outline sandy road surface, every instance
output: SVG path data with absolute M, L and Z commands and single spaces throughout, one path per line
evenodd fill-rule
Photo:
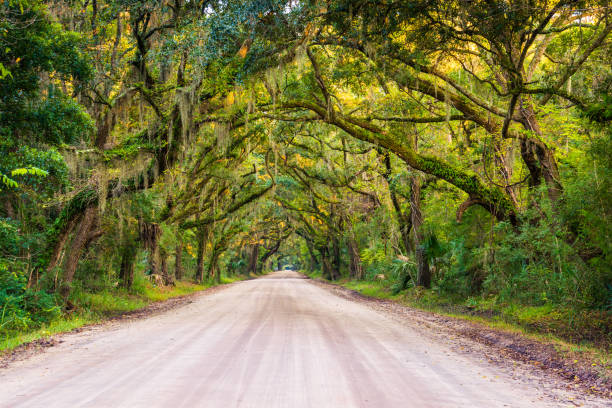
M 80 333 L 65 335 L 61 344 L 0 371 L 0 407 L 173 407 L 314 407 L 436 407 L 545 407 L 574 406 L 554 400 L 546 390 L 527 381 L 513 379 L 512 374 L 469 355 L 462 354 L 418 330 L 407 327 L 361 304 L 338 297 L 291 272 L 278 272 L 260 279 L 242 282 L 210 295 L 195 297 L 193 303 L 146 319 L 111 324 Z

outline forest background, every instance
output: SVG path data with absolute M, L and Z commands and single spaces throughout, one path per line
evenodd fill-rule
M 3 349 L 54 331 L 61 331 L 158 300 L 289 265 L 376 296 L 390 297 L 416 306 L 514 324 L 526 330 L 611 350 L 612 315 L 612 129 L 611 9 L 607 1 L 278 0 L 73 0 L 69 1 L 3 0 L 0 4 L 0 339 Z

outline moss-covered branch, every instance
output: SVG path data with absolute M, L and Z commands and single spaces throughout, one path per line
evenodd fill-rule
M 455 167 L 438 158 L 424 155 L 418 153 L 398 140 L 397 135 L 392 135 L 385 130 L 373 124 L 336 113 L 328 116 L 326 108 L 308 101 L 291 101 L 282 104 L 282 107 L 290 109 L 303 108 L 317 113 L 322 120 L 336 126 L 356 138 L 388 149 L 398 156 L 412 168 L 437 177 L 446 181 L 467 193 L 471 197 L 479 200 L 486 209 L 499 219 L 515 221 L 515 210 L 511 202 L 504 192 L 496 187 L 489 187 L 475 174 Z
M 274 185 L 275 184 L 271 183 L 266 186 L 234 202 L 230 205 L 227 208 L 223 213 L 210 216 L 193 221 L 187 221 L 180 224 L 180 228 L 187 229 L 195 228 L 210 224 L 216 221 L 220 221 L 226 218 L 244 206 L 258 199 L 271 190 Z

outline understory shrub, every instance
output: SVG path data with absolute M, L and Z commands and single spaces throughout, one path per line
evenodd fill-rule
M 37 291 L 27 288 L 27 284 L 26 277 L 15 272 L 7 270 L 6 266 L 0 265 L 0 334 L 15 330 L 25 330 L 39 327 L 43 324 L 49 322 L 61 314 L 61 309 L 57 304 L 54 296 L 43 291 Z

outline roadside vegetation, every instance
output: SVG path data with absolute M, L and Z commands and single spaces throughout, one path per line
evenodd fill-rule
M 141 273 L 136 273 L 133 286 L 129 290 L 111 285 L 103 289 L 94 290 L 82 286 L 74 289 L 67 302 L 69 306 L 62 308 L 61 301 L 43 291 L 33 291 L 18 282 L 3 282 L 3 292 L 0 292 L 0 301 L 3 305 L 0 333 L 0 353 L 6 353 L 21 345 L 59 333 L 67 332 L 88 325 L 102 322 L 110 318 L 121 316 L 129 312 L 139 311 L 154 303 L 188 295 L 207 289 L 218 284 L 215 282 L 195 283 L 188 281 L 180 281 L 171 286 L 157 286 Z M 230 283 L 246 278 L 243 276 L 223 277 L 220 284 Z
M 610 351 L 612 336 L 612 68 L 612 10 L 606 1 L 469 1 L 392 0 L 270 1 L 99 0 L 65 1 L 14 0 L 0 2 L 0 338 L 8 347 L 14 339 L 67 328 L 141 307 L 153 301 L 289 265 L 379 296 L 390 296 L 419 306 L 506 322 L 530 330 Z
M 594 262 L 584 262 L 553 225 L 547 224 L 541 219 L 523 224 L 518 230 L 498 222 L 490 228 L 485 228 L 474 218 L 470 226 L 465 219 L 460 225 L 453 220 L 443 229 L 444 223 L 439 221 L 439 205 L 432 203 L 432 213 L 425 216 L 428 238 L 422 246 L 433 275 L 429 289 L 417 284 L 418 269 L 414 259 L 394 251 L 386 251 L 382 245 L 366 247 L 360 254 L 364 269 L 360 280 L 346 272 L 340 276 L 340 283 L 365 295 L 381 298 L 389 298 L 424 309 L 467 317 L 475 317 L 491 322 L 503 322 L 528 332 L 549 335 L 579 345 L 593 346 L 612 354 L 612 295 L 608 271 L 597 258 Z M 566 206 L 581 201 L 581 205 L 589 206 L 581 188 L 580 199 L 567 194 Z M 322 271 L 315 266 L 310 276 L 323 277 Z M 605 168 L 605 158 L 594 156 L 595 162 Z M 371 224 L 367 229 L 370 236 L 377 228 Z M 601 242 L 607 231 L 602 231 Z M 305 248 L 304 259 L 308 260 Z
M 481 324 L 510 333 L 520 333 L 541 342 L 553 344 L 556 350 L 564 354 L 589 359 L 608 371 L 604 374 L 609 376 L 612 369 L 612 355 L 609 336 L 610 315 L 604 311 L 578 311 L 553 305 L 531 306 L 517 303 L 503 304 L 492 296 L 488 298 L 461 298 L 440 294 L 437 289 L 427 290 L 423 288 L 410 288 L 397 292 L 394 279 L 354 280 L 345 277 L 332 282 L 370 298 L 389 300 L 410 307 Z M 322 279 L 320 272 L 306 274 L 313 279 Z

